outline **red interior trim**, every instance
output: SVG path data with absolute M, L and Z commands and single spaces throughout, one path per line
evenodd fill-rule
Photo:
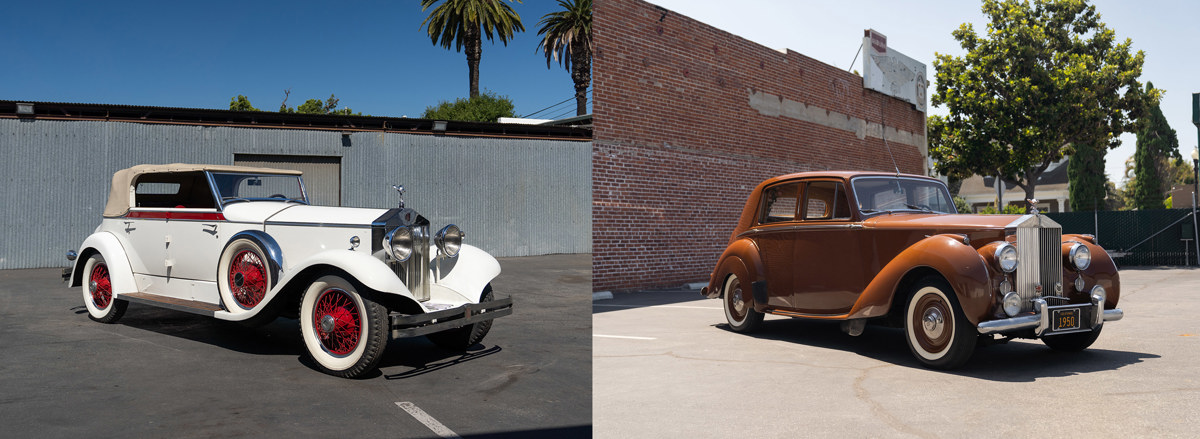
M 131 211 L 125 217 L 130 218 L 159 219 L 193 220 L 224 221 L 225 219 L 222 213 L 204 212 L 168 211 Z

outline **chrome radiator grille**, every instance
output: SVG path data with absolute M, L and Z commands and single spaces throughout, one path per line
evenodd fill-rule
M 409 259 L 401 264 L 404 272 L 402 278 L 414 297 L 420 301 L 426 301 L 430 299 L 430 289 L 428 276 L 426 275 L 429 271 L 430 243 L 429 226 L 412 226 L 413 236 L 413 253 Z
M 1022 312 L 1033 310 L 1032 299 L 1048 295 L 1056 295 L 1056 285 L 1060 285 L 1062 281 L 1061 246 L 1061 227 L 1051 221 L 1034 221 L 1033 224 L 1018 226 L 1016 232 L 1019 263 L 1016 273 L 1016 289 L 1022 300 Z

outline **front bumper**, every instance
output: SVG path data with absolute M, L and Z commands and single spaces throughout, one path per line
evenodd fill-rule
M 1119 309 L 1103 310 L 1103 304 L 1094 300 L 1089 304 L 1073 304 L 1050 306 L 1043 298 L 1033 300 L 1035 310 L 1033 314 L 1020 316 L 1004 319 L 981 322 L 977 327 L 979 334 L 1008 333 L 1032 329 L 1035 336 L 1054 335 L 1072 332 L 1081 332 L 1094 330 L 1106 321 L 1116 321 L 1123 318 L 1123 311 Z M 1070 308 L 1088 309 L 1092 318 L 1089 325 L 1081 325 L 1080 329 L 1065 331 L 1051 332 L 1050 314 L 1055 310 Z
M 458 328 L 467 325 L 512 314 L 512 297 L 507 297 L 501 299 L 473 304 L 467 304 L 454 308 L 415 315 L 403 314 L 394 312 L 389 315 L 392 338 L 411 337 Z

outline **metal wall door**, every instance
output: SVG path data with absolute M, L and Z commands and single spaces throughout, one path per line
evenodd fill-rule
M 340 206 L 341 157 L 329 156 L 271 155 L 247 154 L 234 154 L 234 165 L 252 166 L 296 170 L 303 172 L 303 179 L 310 203 L 314 205 L 333 206 Z

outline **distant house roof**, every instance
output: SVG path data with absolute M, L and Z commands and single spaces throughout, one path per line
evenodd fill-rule
M 448 121 L 443 130 L 434 120 L 390 117 L 287 113 L 274 112 L 121 105 L 0 100 L 0 118 L 12 118 L 58 120 L 88 120 L 187 125 L 220 126 L 278 129 L 295 129 L 340 131 L 344 133 L 363 132 L 396 132 L 464 136 L 543 138 L 573 140 L 591 140 L 591 127 L 574 126 L 537 125 Z
M 1049 189 L 1059 189 L 1061 184 L 1064 188 L 1069 182 L 1067 174 L 1067 158 L 1051 164 L 1043 174 L 1038 178 L 1037 183 L 1038 188 Z M 958 195 L 963 196 L 970 194 L 995 194 L 995 176 L 974 176 L 964 180 Z M 1014 190 L 1016 186 L 1009 182 L 1004 182 L 1004 191 Z

